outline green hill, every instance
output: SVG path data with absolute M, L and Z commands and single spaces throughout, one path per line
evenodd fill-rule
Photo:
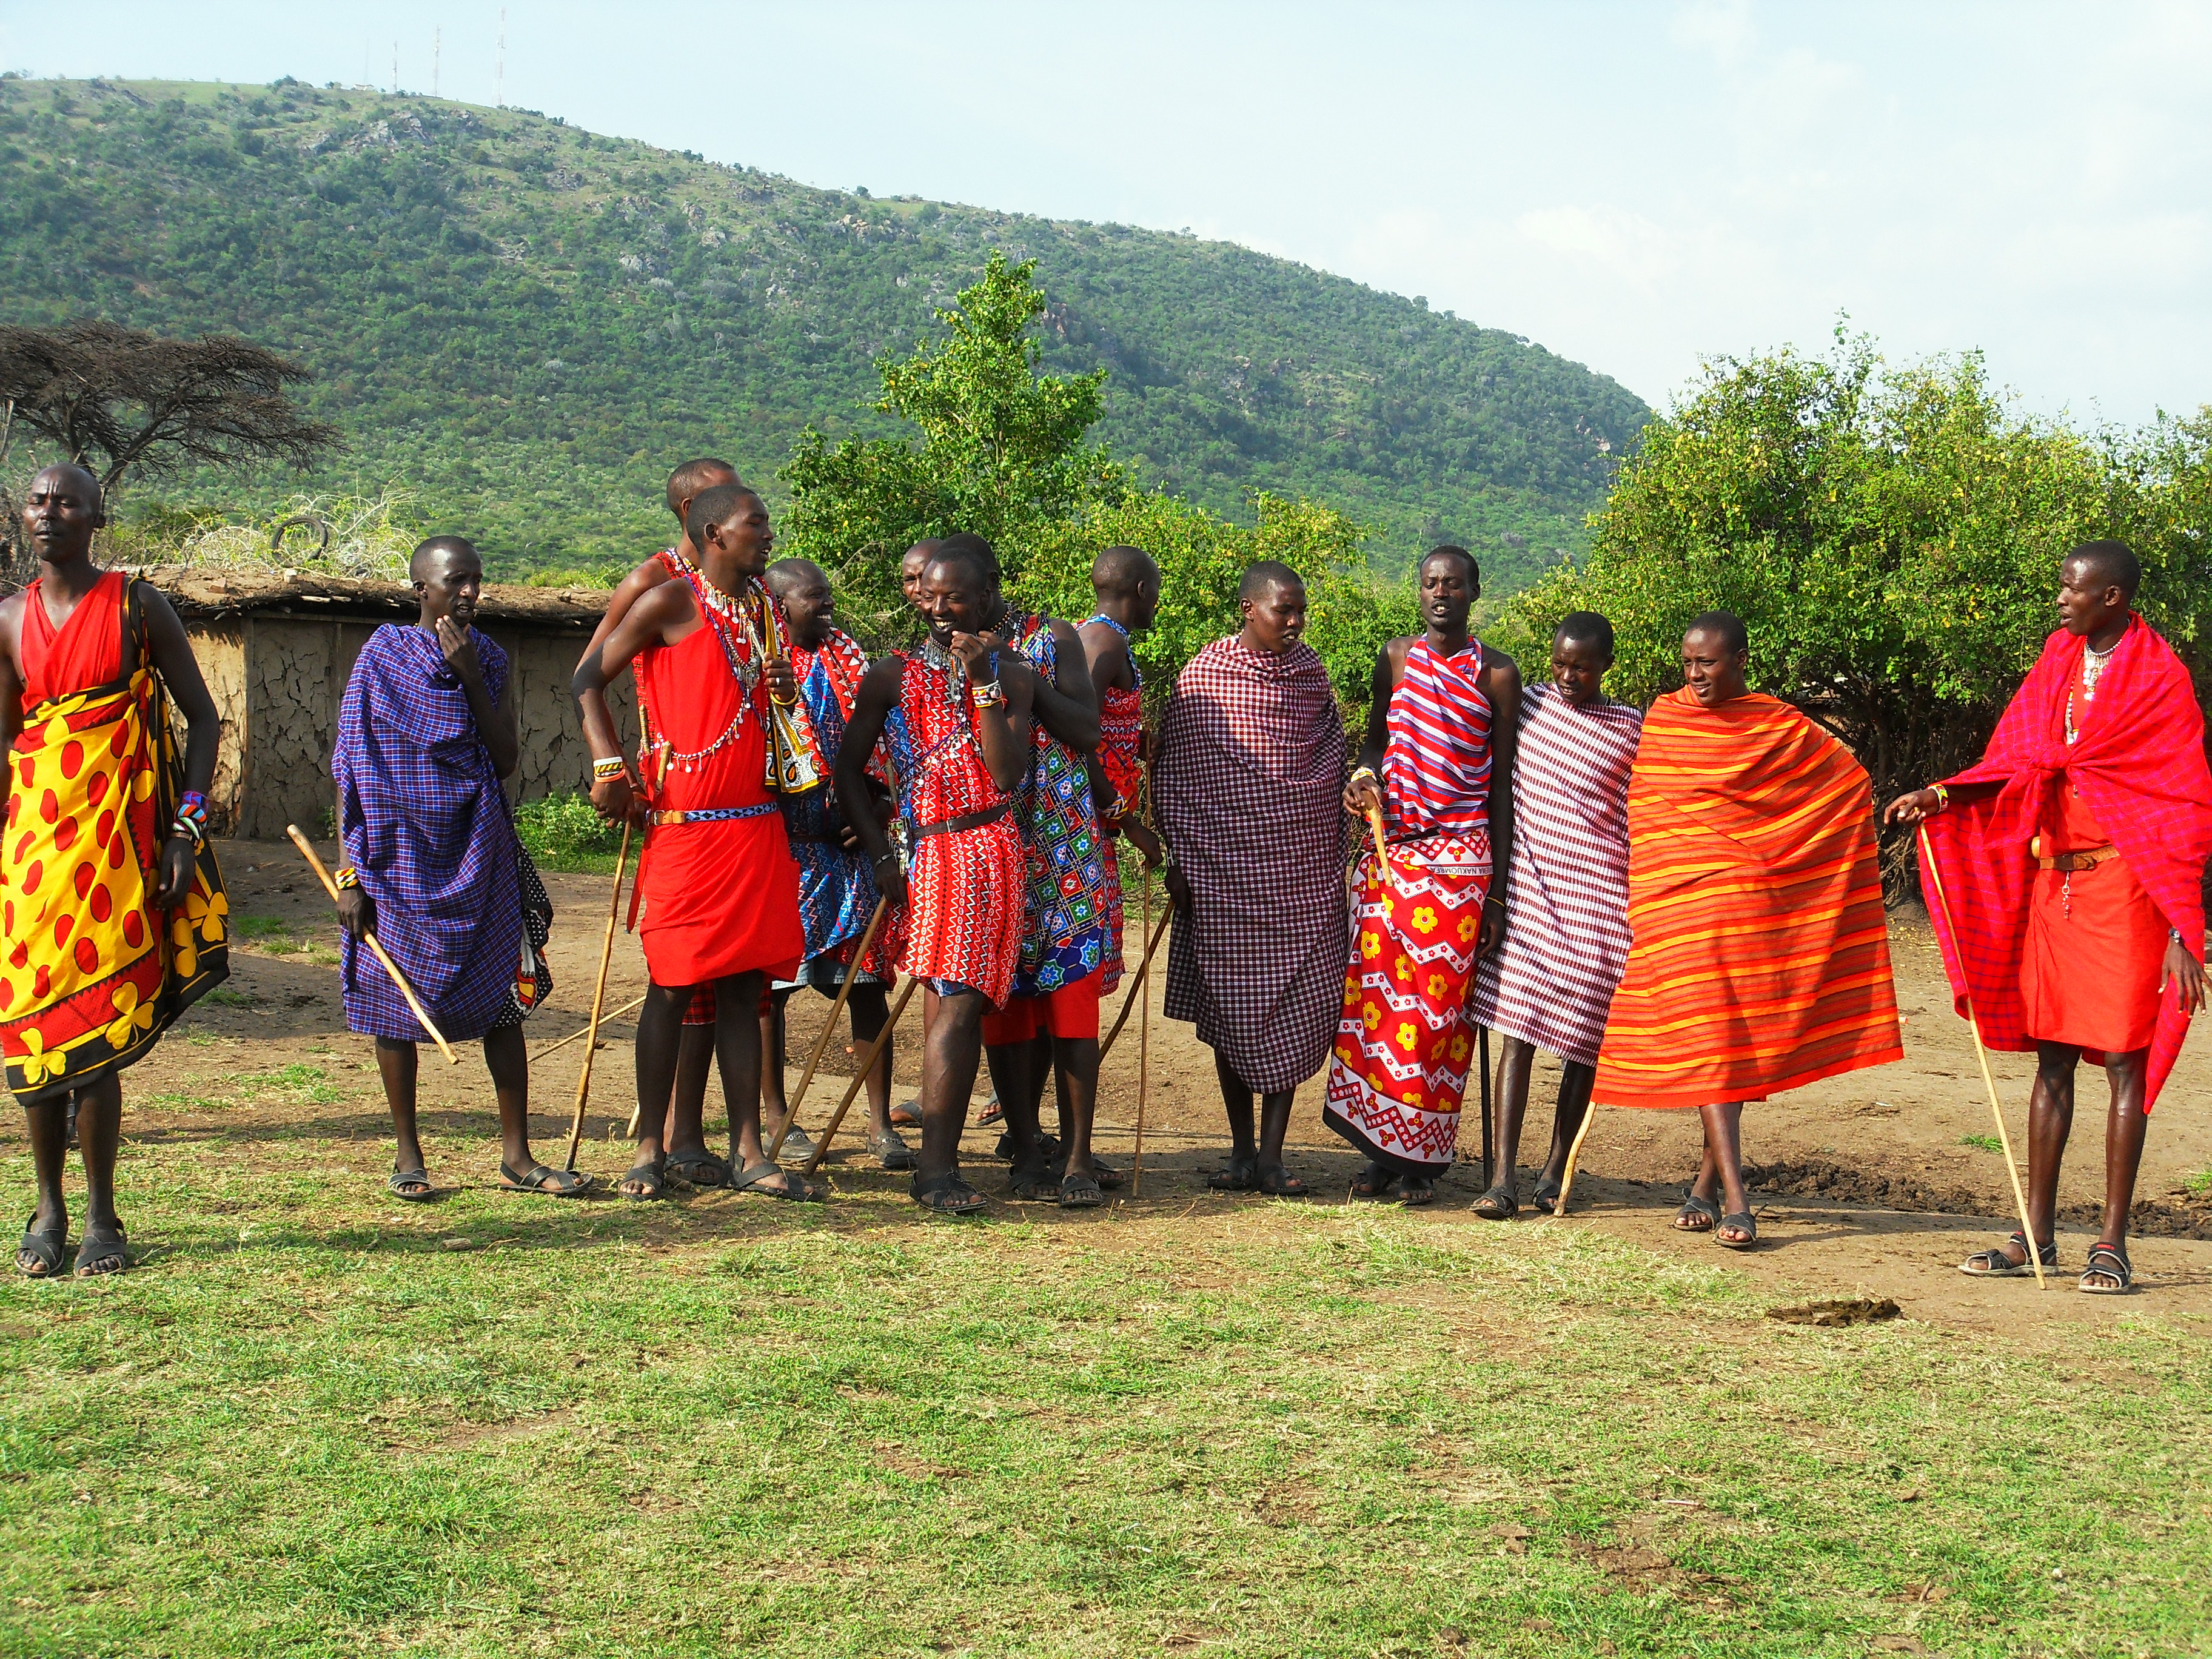
M 1583 542 L 1581 520 L 1650 411 L 1620 385 L 1524 341 L 1279 258 L 1171 234 L 840 192 L 587 132 L 532 113 L 353 89 L 0 80 L 0 316 L 41 323 L 91 313 L 167 332 L 234 331 L 298 356 L 318 372 L 306 401 L 346 430 L 350 447 L 316 483 L 412 489 L 429 518 L 476 532 L 495 554 L 538 567 L 626 559 L 662 535 L 661 481 L 674 459 L 710 451 L 769 484 L 799 429 L 872 430 L 873 358 L 933 330 L 931 309 L 972 279 L 992 247 L 1036 258 L 1048 295 L 1048 367 L 1112 371 L 1098 437 L 1155 482 L 1239 519 L 1255 488 L 1320 496 L 1375 527 L 1384 558 L 1448 535 L 1478 547 L 1509 581 Z M 168 497 L 238 507 L 268 503 L 300 483 L 268 476 L 161 485 Z

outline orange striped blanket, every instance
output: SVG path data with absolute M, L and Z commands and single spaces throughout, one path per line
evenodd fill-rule
M 1632 940 L 1625 975 L 1613 1000 L 1593 1093 L 1601 1102 L 1634 1107 L 1681 1107 L 1747 1100 L 1901 1058 L 1867 774 L 1838 740 L 1780 700 L 1753 693 L 1707 709 L 1687 688 L 1659 699 L 1646 715 L 1628 793 L 1628 909 Z

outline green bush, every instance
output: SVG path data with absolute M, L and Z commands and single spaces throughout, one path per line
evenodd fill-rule
M 602 820 L 585 794 L 568 792 L 521 804 L 515 811 L 516 829 L 524 845 L 541 868 L 602 874 L 611 872 L 621 840 L 621 831 Z

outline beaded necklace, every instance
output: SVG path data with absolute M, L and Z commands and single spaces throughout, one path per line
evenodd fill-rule
M 752 615 L 760 596 L 750 590 L 757 585 L 749 580 L 747 594 L 732 597 L 704 579 L 702 574 L 688 563 L 681 574 L 699 603 L 702 622 L 714 632 L 729 667 L 741 688 L 741 696 L 732 722 L 714 741 L 698 751 L 678 751 L 663 736 L 659 744 L 663 769 L 679 764 L 687 773 L 741 736 L 751 704 L 753 691 L 759 680 L 763 651 Z M 740 658 L 732 629 L 740 627 L 750 658 Z
M 2114 645 L 2101 652 L 2085 647 L 2078 690 L 2081 702 L 2085 705 L 2094 702 L 2096 686 L 2121 642 L 2117 641 Z M 2075 716 L 2075 689 L 2069 688 L 2064 721 L 2065 739 L 2069 745 L 2077 741 L 2079 735 Z

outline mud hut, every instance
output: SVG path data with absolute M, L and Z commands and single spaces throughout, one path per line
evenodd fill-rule
M 337 710 L 355 658 L 376 626 L 414 621 L 419 607 L 407 585 L 322 576 L 156 568 L 143 572 L 175 602 L 221 716 L 222 743 L 210 808 L 217 833 L 255 838 L 281 837 L 289 822 L 317 833 L 333 802 L 331 760 Z M 507 650 L 514 666 L 510 690 L 520 722 L 521 761 L 509 791 L 519 800 L 583 787 L 591 765 L 568 686 L 574 668 L 607 602 L 607 592 L 494 585 L 484 588 L 476 625 Z M 626 742 L 635 735 L 634 697 L 625 680 L 614 696 Z

